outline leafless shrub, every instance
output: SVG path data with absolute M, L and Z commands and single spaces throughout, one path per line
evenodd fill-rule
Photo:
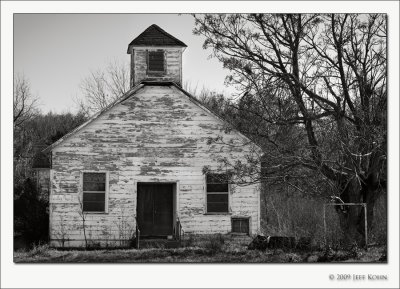
M 134 233 L 135 229 L 133 225 L 133 218 L 131 218 L 125 214 L 125 211 L 123 207 L 122 208 L 121 206 L 120 211 L 121 212 L 116 223 L 118 230 L 120 245 L 121 246 L 129 246 L 132 240 Z
M 82 228 L 84 236 L 85 246 L 86 249 L 90 247 L 89 246 L 87 235 L 87 231 L 86 216 L 87 215 L 83 208 L 83 202 L 81 196 L 78 196 L 79 209 L 78 212 L 82 222 Z
M 209 250 L 210 252 L 216 254 L 214 253 L 222 252 L 225 243 L 225 239 L 223 235 L 221 234 L 209 234 L 211 235 L 207 235 L 205 241 L 204 245 L 203 245 L 205 249 Z
M 58 239 L 63 249 L 65 247 L 65 243 L 69 241 L 68 234 L 66 227 L 65 221 L 63 216 L 61 214 L 59 223 L 58 230 L 56 230 L 54 234 L 56 238 L 57 239 Z
M 115 60 L 109 63 L 104 70 L 98 69 L 90 72 L 88 76 L 81 81 L 80 88 L 82 96 L 75 99 L 75 102 L 78 106 L 81 112 L 85 113 L 87 115 L 91 115 L 106 108 L 109 105 L 122 96 L 126 92 L 128 91 L 130 86 L 129 73 L 129 65 L 126 63 L 122 63 Z
M 105 245 L 104 243 L 105 248 L 114 247 L 111 244 L 112 235 L 112 230 L 111 226 L 107 226 L 102 232 L 103 236 L 104 241 L 105 239 Z
M 40 244 L 40 243 L 38 244 L 33 246 L 33 248 L 29 251 L 28 255 L 31 257 L 46 257 L 50 256 L 49 249 L 50 249 L 48 244 Z
M 187 234 L 187 236 L 183 241 L 184 247 L 190 247 L 194 246 L 195 242 L 195 239 L 194 234 Z
M 323 216 L 323 209 L 324 199 L 318 199 L 304 198 L 296 196 L 286 196 L 283 194 L 278 192 L 274 193 L 265 193 L 264 203 L 265 201 L 265 218 L 263 219 L 261 224 L 263 233 L 268 236 L 280 236 L 295 237 L 296 239 L 305 238 L 311 239 L 313 243 L 322 245 L 324 239 Z

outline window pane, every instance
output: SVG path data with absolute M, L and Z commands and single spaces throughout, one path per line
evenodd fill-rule
M 105 193 L 90 193 L 84 192 L 83 195 L 83 200 L 84 202 L 88 201 L 89 202 L 93 201 L 100 202 L 104 202 L 105 200 Z
M 105 191 L 106 175 L 105 173 L 84 173 L 83 176 L 83 191 Z
M 249 232 L 249 219 L 245 218 L 234 218 L 236 219 L 232 219 L 232 232 L 237 233 L 244 233 L 248 234 Z
M 104 173 L 83 173 L 83 181 L 86 182 L 90 182 L 105 183 L 106 181 L 106 174 Z
M 207 184 L 207 192 L 228 192 L 228 184 Z
M 149 51 L 149 65 L 148 70 L 151 71 L 164 71 L 164 52 L 162 51 Z
M 241 228 L 240 224 L 241 225 L 239 220 L 235 219 L 237 220 L 232 220 L 232 232 L 238 233 L 241 232 L 240 228 Z
M 207 183 L 218 184 L 224 184 L 229 182 L 229 179 L 228 174 L 207 174 Z
M 105 202 L 100 202 L 84 201 L 83 204 L 83 211 L 88 212 L 92 211 L 93 212 L 104 212 L 105 210 Z
M 249 219 L 244 219 L 242 220 L 241 221 L 241 233 L 245 233 L 248 234 L 249 232 Z
M 212 203 L 219 202 L 228 203 L 228 194 L 207 194 L 207 201 Z
M 83 191 L 105 191 L 105 183 L 86 182 L 85 182 L 83 184 Z
M 207 203 L 207 211 L 210 212 L 228 212 L 228 203 L 213 203 L 209 202 L 211 203 Z

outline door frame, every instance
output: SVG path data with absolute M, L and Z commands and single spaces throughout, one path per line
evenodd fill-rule
M 178 203 L 178 201 L 179 181 L 162 180 L 158 181 L 150 180 L 149 181 L 143 180 L 135 180 L 134 183 L 134 187 L 135 213 L 135 222 L 136 224 L 137 216 L 137 209 L 138 185 L 141 184 L 171 184 L 172 186 L 172 203 L 173 201 L 172 207 L 173 213 L 172 221 L 172 225 L 173 231 L 170 233 L 173 237 L 173 233 L 176 229 L 176 223 L 178 215 L 177 213 Z

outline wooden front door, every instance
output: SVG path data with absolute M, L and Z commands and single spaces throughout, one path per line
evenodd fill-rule
M 142 236 L 165 236 L 173 234 L 173 184 L 138 183 L 137 192 L 137 219 L 140 231 Z

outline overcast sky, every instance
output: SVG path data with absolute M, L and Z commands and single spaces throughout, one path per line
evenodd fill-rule
M 192 15 L 162 14 L 14 14 L 14 72 L 24 74 L 30 81 L 32 92 L 40 98 L 40 107 L 43 112 L 54 111 L 52 112 L 76 111 L 76 106 L 73 99 L 81 96 L 79 85 L 82 79 L 89 74 L 90 70 L 102 69 L 111 61 L 118 61 L 129 62 L 129 56 L 126 52 L 128 44 L 151 24 L 156 24 L 169 33 L 184 42 L 188 47 L 183 54 L 183 81 L 189 81 L 194 87 L 197 83 L 199 88 L 203 86 L 220 91 L 232 92 L 234 88 L 226 88 L 223 83 L 227 71 L 222 68 L 222 64 L 216 58 L 208 59 L 211 51 L 202 49 L 203 37 L 193 35 L 194 21 Z

